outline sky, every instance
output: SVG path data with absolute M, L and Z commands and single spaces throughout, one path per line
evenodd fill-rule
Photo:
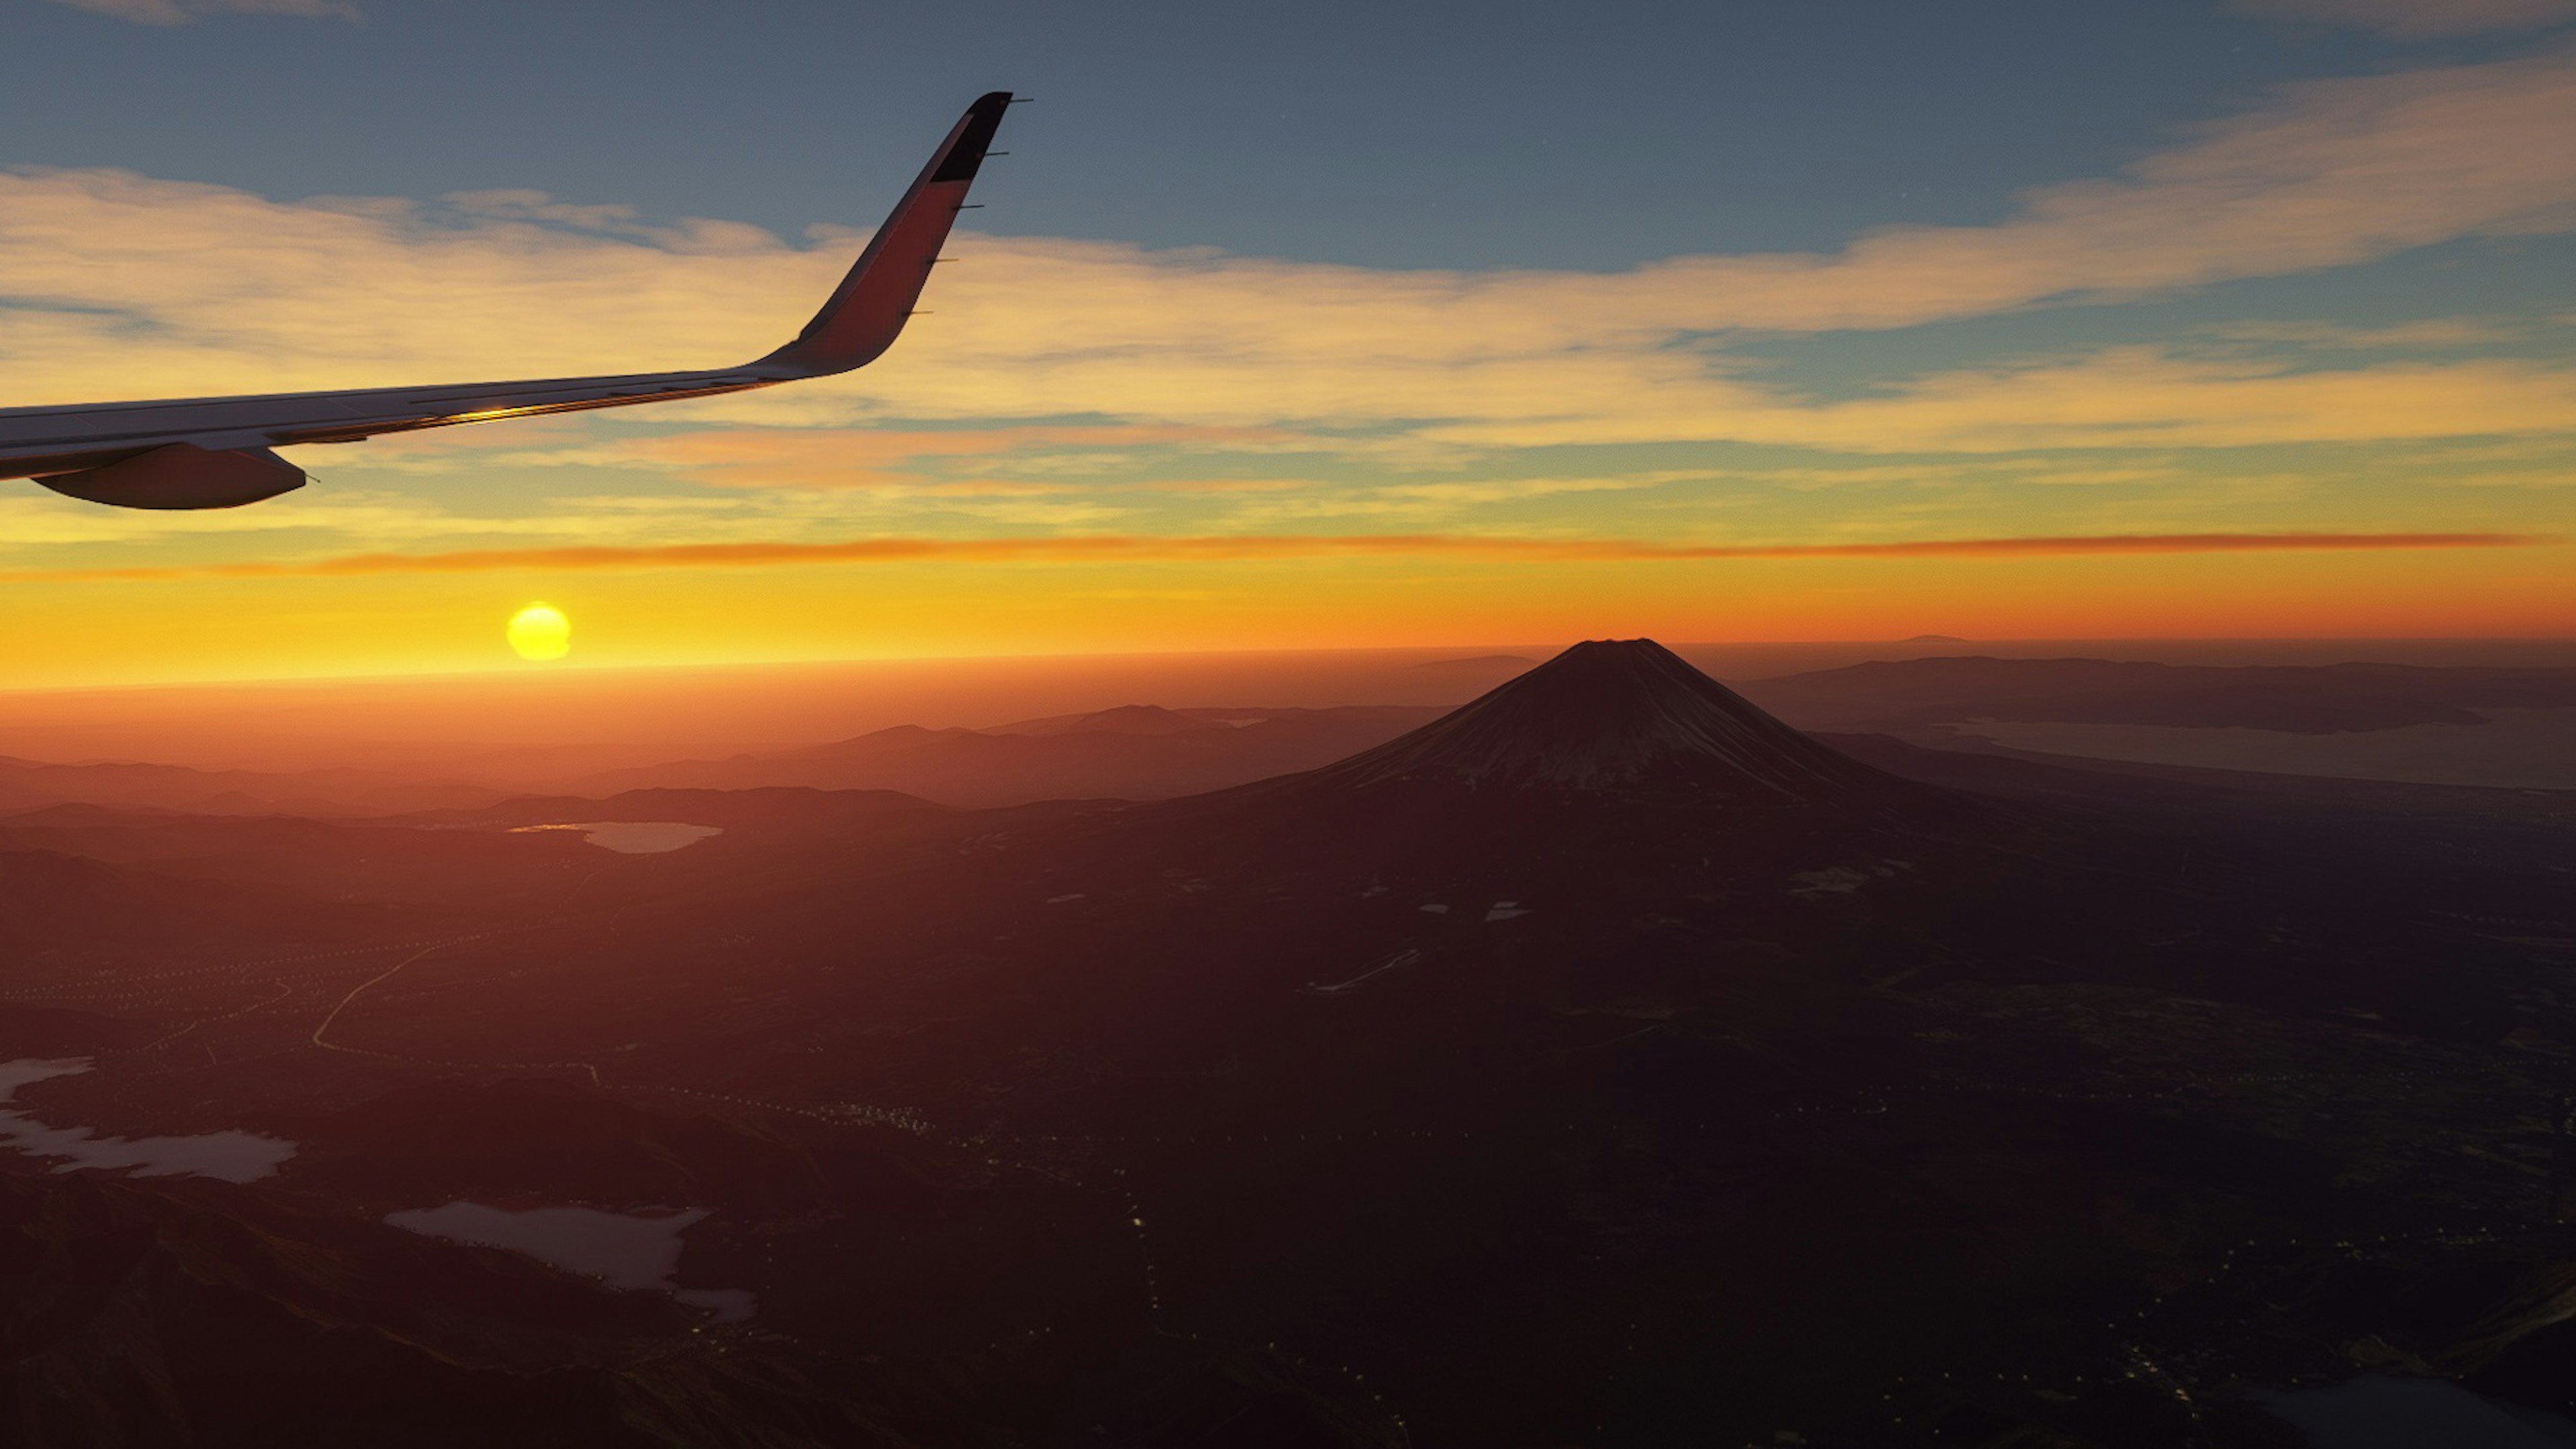
M 1020 92 L 950 257 L 898 347 L 858 374 L 734 397 L 290 451 L 317 481 L 278 501 L 199 515 L 122 512 L 0 483 L 0 686 L 914 656 L 1460 644 L 1648 634 L 1675 640 L 2576 634 L 2576 0 L 1804 0 L 1798 4 L 875 5 L 335 0 L 0 0 L 0 407 L 731 365 L 792 336 L 966 102 L 990 88 Z M 569 655 L 520 666 L 502 630 L 536 599 L 571 617 Z

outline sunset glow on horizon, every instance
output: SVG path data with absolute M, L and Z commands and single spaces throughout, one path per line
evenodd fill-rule
M 1437 645 L 1607 634 L 1705 640 L 1963 637 L 2576 636 L 2576 142 L 2576 66 L 2514 14 L 2418 26 L 2405 5 L 2218 6 L 2141 64 L 2180 77 L 2155 104 L 2104 98 L 2089 142 L 2004 142 L 2066 94 L 2034 89 L 2023 112 L 1944 89 L 1913 120 L 1867 106 L 1894 61 L 1778 18 L 1768 39 L 1820 92 L 1723 103 L 1704 121 L 1614 109 L 1587 63 L 1507 104 L 1438 92 L 1519 148 L 1475 173 L 1579 188 L 1632 164 L 1659 178 L 1633 227 L 1566 229 L 1563 205 L 1459 216 L 1385 196 L 1447 196 L 1448 141 L 1389 122 L 1369 152 L 1305 159 L 1262 115 L 1161 143 L 1184 177 L 1230 176 L 1275 145 L 1316 205 L 1290 221 L 1229 190 L 1195 214 L 1137 180 L 1129 98 L 1073 79 L 1013 118 L 998 162 L 912 327 L 885 360 L 847 377 L 630 413 L 536 418 L 288 452 L 313 487 L 220 514 L 129 514 L 17 486 L 0 499 L 0 594 L 23 621 L 0 650 L 9 687 L 489 668 L 492 595 L 578 587 L 599 606 L 582 667 L 900 656 Z M 930 78 L 825 129 L 865 184 L 786 144 L 731 181 L 692 160 L 667 182 L 502 148 L 475 181 L 396 145 L 399 105 L 288 160 L 147 128 L 86 138 L 29 120 L 0 185 L 0 406 L 706 366 L 760 354 L 810 313 L 958 102 Z M 405 9 L 215 17 L 149 30 L 153 66 L 277 65 L 261 44 L 327 51 L 354 85 L 436 37 Z M 1965 22 L 1943 53 L 1967 76 L 2004 32 L 2112 76 L 2125 19 Z M 1940 176 L 1883 178 L 1860 161 L 1865 133 Z M 131 26 L 39 5 L 67 45 Z M 1944 155 L 1906 138 L 1947 126 L 1981 145 Z M 738 219 L 669 212 L 694 185 Z M 1748 127 L 1772 151 L 1718 148 Z

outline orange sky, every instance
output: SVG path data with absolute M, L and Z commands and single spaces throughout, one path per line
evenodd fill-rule
M 14 584 L 29 624 L 0 641 L 0 659 L 19 686 L 131 682 L 136 641 L 148 640 L 157 679 L 214 679 L 511 668 L 502 627 L 520 605 L 542 597 L 572 617 L 575 651 L 554 668 L 841 658 L 1379 646 L 1476 646 L 1497 640 L 1649 635 L 1683 640 L 1894 639 L 1928 632 L 1986 638 L 2576 635 L 2569 588 L 2576 550 L 2554 546 L 2511 549 L 1628 561 L 1385 556 L 1014 564 L 916 562 L 680 569 L 493 570 L 420 575 Z

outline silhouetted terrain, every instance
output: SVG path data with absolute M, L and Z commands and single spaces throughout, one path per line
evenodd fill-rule
M 2322 666 L 2218 667 L 2107 660 L 1962 657 L 1879 662 L 1760 681 L 1747 690 L 1764 707 L 1809 728 L 1883 729 L 1951 723 L 1973 718 L 2257 729 L 2323 734 L 2438 723 L 2476 724 L 2493 708 L 2576 708 L 2576 669 L 2411 666 L 2363 663 Z
M 350 817 L 478 803 L 501 793 L 486 787 L 418 778 L 393 772 L 339 769 L 286 773 L 233 770 L 212 771 L 143 763 L 48 764 L 0 757 L 0 812 L 75 803 L 181 810 L 202 814 L 297 814 Z
M 1945 746 L 2057 758 L 2098 758 L 2262 773 L 2492 786 L 2576 787 L 2576 671 L 2561 668 L 2421 667 L 2381 664 L 2215 667 L 2078 659 L 1966 658 L 1886 662 L 1756 682 L 1746 687 L 1767 706 L 1808 728 L 1881 731 Z
M 1802 735 L 1650 642 L 1585 644 L 1438 719 L 1371 717 L 1377 738 L 1297 771 L 1182 798 L 969 809 L 882 790 L 649 788 L 603 798 L 533 797 L 359 824 L 60 810 L 12 819 L 0 871 L 28 939 L 120 912 L 81 958 L 13 957 L 0 1014 L 14 1056 L 88 1057 L 92 1068 L 19 1086 L 14 1111 L 123 1136 L 244 1129 L 295 1143 L 272 1177 L 114 1180 L 12 1156 L 0 1210 L 9 1363 L 0 1417 L 25 1442 L 1079 1445 L 2293 1445 L 2244 1390 L 2383 1372 L 2447 1374 L 2530 1406 L 2570 1408 L 2576 1072 L 2576 800 L 2565 793 L 2336 781 L 1963 753 L 1875 734 Z M 671 1289 L 612 1291 L 516 1254 L 420 1236 L 384 1219 L 453 1202 L 636 1214 L 695 1208 Z M 1234 741 L 1312 715 L 1136 708 L 973 733 L 1025 790 L 1106 761 L 1159 780 L 1182 741 L 1237 771 Z M 190 931 L 244 929 L 213 892 L 290 891 L 340 924 L 168 953 Z M 619 855 L 542 824 L 684 821 L 724 831 L 669 853 Z M 30 859 L 93 870 L 120 895 L 72 895 Z M 747 1318 L 689 1305 L 670 1292 L 750 1294 Z
M 1383 743 L 1444 713 L 1451 706 L 1404 703 L 1291 708 L 1120 706 L 975 728 L 898 725 L 827 743 L 737 752 L 721 758 L 670 759 L 602 733 L 582 743 L 491 743 L 471 748 L 303 742 L 295 754 L 384 759 L 364 768 L 250 770 L 125 763 L 55 764 L 0 760 L 0 817 L 70 802 L 198 814 L 361 820 L 398 812 L 471 811 L 532 790 L 589 798 L 645 788 L 893 790 L 978 808 L 1051 799 L 1157 799 L 1217 789 L 1330 763 Z M 2290 773 L 2457 783 L 2564 784 L 2576 774 L 2576 669 L 2479 665 L 2184 665 L 2078 658 L 1969 657 L 1894 659 L 1739 682 L 1748 697 L 1803 729 L 1888 732 L 1949 747 L 2130 759 Z M 1528 668 L 1515 654 L 1403 662 L 1321 687 L 1459 697 Z M 641 761 L 607 771 L 581 762 L 620 755 Z M 674 701 L 656 698 L 647 717 L 674 714 Z M 522 700 L 495 713 L 517 721 Z M 529 720 L 531 734 L 565 727 Z
M 1445 712 L 1437 707 L 1379 706 L 1307 710 L 1199 709 L 1176 711 L 1150 706 L 1130 707 L 977 730 L 898 726 L 849 740 L 769 755 L 685 762 L 614 772 L 587 783 L 601 792 L 639 787 L 741 789 L 769 786 L 898 790 L 957 805 L 998 805 L 1050 798 L 1160 798 L 1212 789 L 1325 764 Z

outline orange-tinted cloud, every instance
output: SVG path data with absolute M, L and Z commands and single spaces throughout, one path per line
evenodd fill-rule
M 639 465 L 671 470 L 705 485 L 744 488 L 855 488 L 920 485 L 923 465 L 937 459 L 1000 456 L 1027 451 L 1138 446 L 1238 446 L 1276 440 L 1283 435 L 1270 429 L 1136 425 L 1009 427 L 977 429 L 742 429 L 699 431 L 622 441 L 556 455 L 555 461 Z
M 1665 389 L 1639 393 L 1620 406 L 1439 425 L 1422 430 L 1425 437 L 1487 447 L 1696 439 L 1764 442 L 1851 452 L 1975 453 L 2101 447 L 2222 447 L 2264 444 L 2417 440 L 2480 435 L 2541 435 L 2576 431 L 2576 369 L 2518 360 L 2488 359 L 2301 371 L 2272 363 L 2176 356 L 2150 346 L 2002 367 L 1969 367 L 1931 375 L 1877 397 L 1813 404 L 1739 388 L 1727 407 L 1694 406 L 1687 392 Z
M 1455 535 L 1246 535 L 1195 537 L 1112 535 L 969 539 L 879 538 L 813 543 L 770 542 L 465 550 L 430 554 L 373 553 L 322 559 L 25 571 L 0 575 L 0 583 L 298 577 L 517 570 L 651 569 L 910 561 L 1029 562 L 1233 561 L 1324 556 L 1452 555 L 1563 561 L 1892 558 L 2512 548 L 2555 544 L 2552 536 L 2514 533 L 2214 533 L 1924 540 L 1876 543 L 1760 545 L 1671 544 L 1629 539 L 1544 539 Z
M 801 424 L 1084 416 L 1184 427 L 1450 427 L 1489 446 L 1550 439 L 1737 438 L 1836 448 L 1857 429 L 1877 448 L 1933 446 L 1969 432 L 2024 447 L 1985 393 L 2051 380 L 2029 369 L 1928 379 L 1891 410 L 1822 405 L 1761 385 L 1690 339 L 1712 333 L 1897 328 L 2069 299 L 2103 300 L 2364 263 L 2436 242 L 2576 229 L 2576 148 L 2536 143 L 2576 129 L 2576 54 L 2302 83 L 2113 175 L 2038 188 L 1991 225 L 1881 228 L 1834 251 L 1680 257 L 1617 273 L 1392 271 L 1046 238 L 963 237 L 925 316 L 886 362 L 845 379 L 678 406 L 702 419 Z M 344 198 L 285 205 L 220 188 L 84 170 L 0 176 L 0 292 L 14 301 L 0 344 L 0 396 L 22 403 L 720 364 L 760 353 L 790 333 L 845 265 L 856 237 L 806 251 L 736 223 L 636 224 L 619 207 L 568 207 L 526 194 L 476 193 L 447 206 Z M 2568 389 L 2563 371 L 2525 363 L 2507 376 L 2466 378 L 2408 424 L 2453 435 L 2520 430 Z M 2110 420 L 2107 441 L 2155 428 L 2174 444 L 2245 439 L 2267 427 L 2265 409 L 2232 401 L 2278 379 L 2209 375 L 2200 388 L 2158 390 L 2166 414 Z M 2289 412 L 2289 436 L 2378 437 L 2379 408 L 2337 405 Z M 2092 443 L 2081 415 L 2043 431 L 2054 447 Z

